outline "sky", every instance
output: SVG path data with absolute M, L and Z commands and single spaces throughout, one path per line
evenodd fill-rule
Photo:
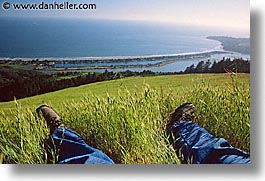
M 243 31 L 249 32 L 250 26 L 250 0 L 69 0 L 67 1 L 73 3 L 95 3 L 97 8 L 94 10 L 15 10 L 11 8 L 7 10 L 2 9 L 3 2 L 16 3 L 37 3 L 41 2 L 50 3 L 56 2 L 59 3 L 66 2 L 67 0 L 0 0 L 1 4 L 0 16 L 5 17 L 13 16 L 18 17 L 43 17 L 56 18 L 60 17 L 65 18 L 99 19 L 131 20 L 162 22 L 178 24 L 195 25 L 217 27 L 224 27 L 239 29 Z

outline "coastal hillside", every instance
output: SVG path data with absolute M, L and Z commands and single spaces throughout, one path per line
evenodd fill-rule
M 141 88 L 148 84 L 150 87 L 158 89 L 162 88 L 166 92 L 171 92 L 175 97 L 179 90 L 188 90 L 192 88 L 196 82 L 204 80 L 214 86 L 217 86 L 221 88 L 226 86 L 231 83 L 230 76 L 227 74 L 186 74 L 184 75 L 171 75 L 157 76 L 143 77 L 137 76 L 121 79 L 94 83 L 65 89 L 44 94 L 21 99 L 16 101 L 19 104 L 23 107 L 37 107 L 38 105 L 46 103 L 51 105 L 58 106 L 66 101 L 81 101 L 85 96 L 94 95 L 101 97 L 105 97 L 108 95 L 117 96 L 118 92 L 121 88 L 126 88 L 132 91 L 136 91 Z M 0 102 L 0 111 L 12 109 L 16 109 L 16 105 L 14 101 L 10 101 L 8 102 Z M 247 82 L 249 81 L 249 74 L 238 74 L 237 78 L 240 83 Z M 182 93 L 183 95 L 178 96 L 183 96 L 186 94 Z
M 250 124 L 249 109 L 250 99 L 249 74 L 191 74 L 189 75 L 178 75 L 147 77 L 133 77 L 90 84 L 58 91 L 10 102 L 0 103 L 0 159 L 0 163 L 49 163 L 44 143 L 49 133 L 45 121 L 37 116 L 35 109 L 42 104 L 47 104 L 53 107 L 61 116 L 66 125 L 81 134 L 87 143 L 105 152 L 117 163 L 179 163 L 175 153 L 164 134 L 164 129 L 170 114 L 176 107 L 185 102 L 192 102 L 197 106 L 195 122 L 204 127 L 216 136 L 225 138 L 234 146 L 250 152 Z M 53 162 L 57 161 L 55 156 Z
M 250 38 L 242 38 L 250 36 L 250 20 L 249 1 L 226 1 L 222 0 L 206 1 L 157 0 L 153 1 L 73 1 L 58 0 L 28 1 L 13 0 L 2 2 L 0 20 L 0 164 L 43 164 L 58 163 L 64 140 L 60 141 L 59 146 L 47 144 L 51 136 L 45 119 L 35 111 L 42 105 L 47 105 L 53 108 L 60 116 L 65 125 L 79 134 L 87 144 L 104 152 L 117 164 L 180 164 L 181 157 L 187 156 L 181 153 L 186 146 L 174 150 L 168 130 L 171 115 L 181 104 L 192 102 L 196 107 L 196 113 L 193 122 L 204 128 L 215 137 L 224 138 L 234 147 L 250 153 L 250 61 Z M 196 160 L 197 155 L 190 154 L 185 162 L 191 163 Z M 215 156 L 211 154 L 204 160 L 211 163 Z M 50 127 L 56 121 L 52 115 L 51 120 L 47 120 Z M 76 147 L 71 150 L 80 150 Z M 67 160 L 74 161 L 72 157 Z M 62 136 L 67 136 L 64 131 Z M 220 159 L 230 160 L 224 157 Z
M 207 39 L 216 40 L 221 42 L 224 50 L 229 51 L 237 52 L 239 53 L 246 54 L 250 54 L 250 38 L 237 38 L 233 37 L 219 36 L 208 36 Z

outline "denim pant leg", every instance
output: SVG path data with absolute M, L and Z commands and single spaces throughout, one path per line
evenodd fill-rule
M 176 122 L 172 127 L 170 138 L 170 142 L 172 143 L 175 150 L 179 157 L 182 159 L 183 163 L 208 164 L 241 164 L 250 163 L 250 155 L 242 150 L 232 147 L 225 139 L 221 138 L 216 138 L 208 132 L 203 128 L 196 124 L 189 121 L 182 121 L 180 122 Z
M 51 146 L 54 148 L 59 156 L 58 161 L 59 164 L 65 163 L 70 164 L 114 164 L 114 163 L 108 156 L 97 149 L 93 148 L 86 144 L 79 134 L 67 128 L 58 128 L 53 132 L 52 137 L 52 142 L 53 142 Z

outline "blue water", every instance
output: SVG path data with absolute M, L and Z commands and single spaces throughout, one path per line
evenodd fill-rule
M 106 71 L 106 70 L 110 72 L 121 72 L 129 70 L 130 71 L 137 72 L 141 72 L 145 70 L 149 70 L 153 72 L 177 72 L 184 71 L 186 68 L 187 67 L 192 65 L 193 63 L 195 66 L 200 62 L 197 60 L 188 60 L 186 61 L 180 61 L 169 64 L 167 64 L 163 66 L 145 67 L 139 68 L 118 68 L 111 68 L 97 69 L 79 70 L 75 70 L 75 72 L 98 72 L 102 73 Z M 72 70 L 54 71 L 53 70 L 51 71 L 44 70 L 39 72 L 46 72 L 44 73 L 51 72 L 71 72 Z M 205 60 L 206 62 L 206 59 Z
M 133 22 L 98 20 L 45 19 L 37 18 L 0 18 L 0 34 L 1 38 L 0 45 L 0 57 L 19 58 L 47 58 L 52 57 L 56 58 L 73 57 L 101 57 L 124 56 L 137 56 L 150 55 L 173 54 L 191 52 L 199 52 L 208 50 L 216 47 L 221 43 L 214 41 L 205 39 L 206 36 L 215 35 L 219 32 L 210 31 L 205 29 L 193 27 L 139 22 Z
M 146 56 L 171 55 L 195 52 L 202 52 L 214 50 L 220 50 L 220 42 L 206 39 L 207 36 L 217 35 L 232 36 L 227 31 L 199 27 L 185 26 L 179 26 L 175 25 L 130 21 L 92 20 L 62 19 L 22 18 L 14 18 L 0 17 L 0 58 L 27 58 L 34 59 L 38 58 L 47 59 L 66 59 L 75 60 L 96 58 L 98 61 L 85 62 L 76 64 L 71 62 L 67 63 L 55 63 L 54 66 L 59 68 L 66 67 L 74 67 L 78 68 L 85 67 L 91 67 L 96 69 L 82 70 L 78 71 L 89 71 L 102 72 L 106 70 L 115 72 L 128 70 L 137 71 L 150 70 L 156 72 L 172 72 L 183 71 L 188 66 L 197 64 L 201 59 L 196 59 L 183 61 L 179 61 L 161 66 L 151 66 L 165 61 L 167 59 L 139 59 L 139 57 Z M 211 56 L 211 61 L 221 59 L 224 56 L 233 57 L 236 55 L 229 55 L 217 54 Z M 134 59 L 126 60 L 126 57 L 138 57 L 137 61 Z M 125 61 L 109 61 L 118 58 Z M 137 64 L 137 68 L 127 67 Z M 123 67 L 114 69 L 114 66 L 125 66 Z M 102 66 L 107 68 L 101 69 L 96 68 Z M 248 60 L 250 55 L 246 55 Z M 104 57 L 106 61 L 101 61 Z M 143 65 L 143 69 L 138 67 Z

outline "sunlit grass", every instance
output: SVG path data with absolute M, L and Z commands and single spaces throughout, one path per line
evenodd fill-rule
M 185 102 L 193 102 L 197 108 L 195 121 L 216 136 L 225 138 L 234 146 L 238 147 L 246 151 L 250 152 L 250 124 L 249 109 L 250 99 L 249 76 L 244 74 L 232 80 L 228 75 L 220 74 L 222 75 L 198 75 L 149 77 L 145 78 L 139 77 L 132 78 L 116 81 L 111 81 L 83 86 L 78 87 L 43 95 L 48 101 L 44 102 L 49 104 L 57 110 L 68 127 L 79 133 L 85 140 L 89 144 L 101 150 L 106 153 L 117 163 L 179 163 L 173 148 L 169 145 L 164 131 L 169 115 L 176 107 Z M 44 120 L 37 117 L 35 110 L 37 106 L 42 101 L 36 101 L 38 96 L 7 104 L 15 104 L 10 110 L 3 109 L 0 114 L 0 161 L 4 163 L 47 163 L 47 154 L 44 148 L 44 142 L 48 137 L 49 132 Z M 56 95 L 64 96 L 64 100 L 60 99 L 56 103 Z M 74 97 L 75 93 L 81 97 Z M 68 95 L 72 95 L 69 99 Z

